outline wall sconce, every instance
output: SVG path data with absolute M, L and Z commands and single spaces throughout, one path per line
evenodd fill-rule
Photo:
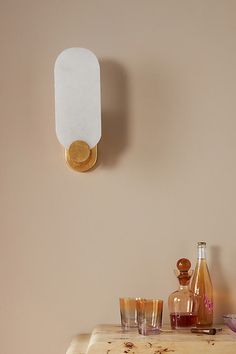
M 57 58 L 54 69 L 55 85 L 55 106 L 56 132 L 58 140 L 65 148 L 65 157 L 67 162 L 72 169 L 82 172 L 87 171 L 95 165 L 97 158 L 97 145 L 101 137 L 101 108 L 100 85 L 100 69 L 98 61 L 96 57 L 90 50 L 83 48 L 70 48 L 63 51 Z

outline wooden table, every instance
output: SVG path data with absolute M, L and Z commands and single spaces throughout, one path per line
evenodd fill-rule
M 75 337 L 67 351 L 67 354 L 152 354 L 163 354 L 167 353 L 180 354 L 204 354 L 208 353 L 217 354 L 236 354 L 236 334 L 224 326 L 220 326 L 224 330 L 216 335 L 193 334 L 188 331 L 172 331 L 164 327 L 161 334 L 153 336 L 143 336 L 138 334 L 136 330 L 134 330 L 124 333 L 119 325 L 100 325 L 94 329 L 91 335 L 79 335 Z

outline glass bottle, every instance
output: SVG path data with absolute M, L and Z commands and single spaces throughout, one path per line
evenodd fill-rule
M 181 329 L 191 327 L 195 327 L 197 319 L 197 299 L 194 294 L 189 287 L 190 278 L 191 280 L 192 271 L 190 271 L 191 263 L 187 258 L 183 258 L 177 261 L 177 266 L 178 270 L 176 274 L 179 281 L 179 289 L 171 294 L 170 295 L 168 301 L 169 310 L 170 314 L 170 320 L 172 329 Z
M 206 242 L 198 242 L 198 255 L 197 262 L 193 278 L 192 279 L 191 288 L 195 295 L 198 300 L 198 311 L 197 326 L 203 327 L 206 326 L 211 326 L 213 322 L 213 289 L 211 280 L 206 260 Z

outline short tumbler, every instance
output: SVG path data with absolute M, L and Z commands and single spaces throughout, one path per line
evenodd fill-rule
M 140 334 L 144 335 L 148 335 L 159 334 L 162 323 L 163 301 L 164 300 L 154 299 L 138 299 L 137 302 L 137 310 L 138 326 L 138 330 Z
M 137 299 L 135 298 L 121 298 L 119 299 L 120 303 L 120 308 L 121 322 L 123 329 L 127 330 L 131 328 L 134 328 L 138 326 L 137 321 L 137 308 L 136 303 Z

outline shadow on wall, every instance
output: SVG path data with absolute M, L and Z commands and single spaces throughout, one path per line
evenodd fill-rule
M 216 306 L 215 308 L 217 315 L 216 322 L 221 323 L 223 322 L 222 315 L 225 314 L 232 313 L 232 300 L 229 287 L 225 279 L 226 278 L 222 268 L 221 261 L 221 255 L 220 257 L 221 250 L 219 246 L 212 246 L 210 250 L 211 250 L 211 257 L 212 261 L 211 268 L 212 270 L 211 275 L 213 284 L 214 294 L 214 302 Z
M 126 72 L 121 65 L 113 61 L 105 60 L 100 60 L 101 76 L 101 82 L 102 126 L 102 137 L 98 147 L 99 151 L 98 156 L 98 165 L 111 166 L 115 165 L 126 149 L 129 141 L 128 132 L 129 128 L 128 123 L 128 101 L 127 78 Z

